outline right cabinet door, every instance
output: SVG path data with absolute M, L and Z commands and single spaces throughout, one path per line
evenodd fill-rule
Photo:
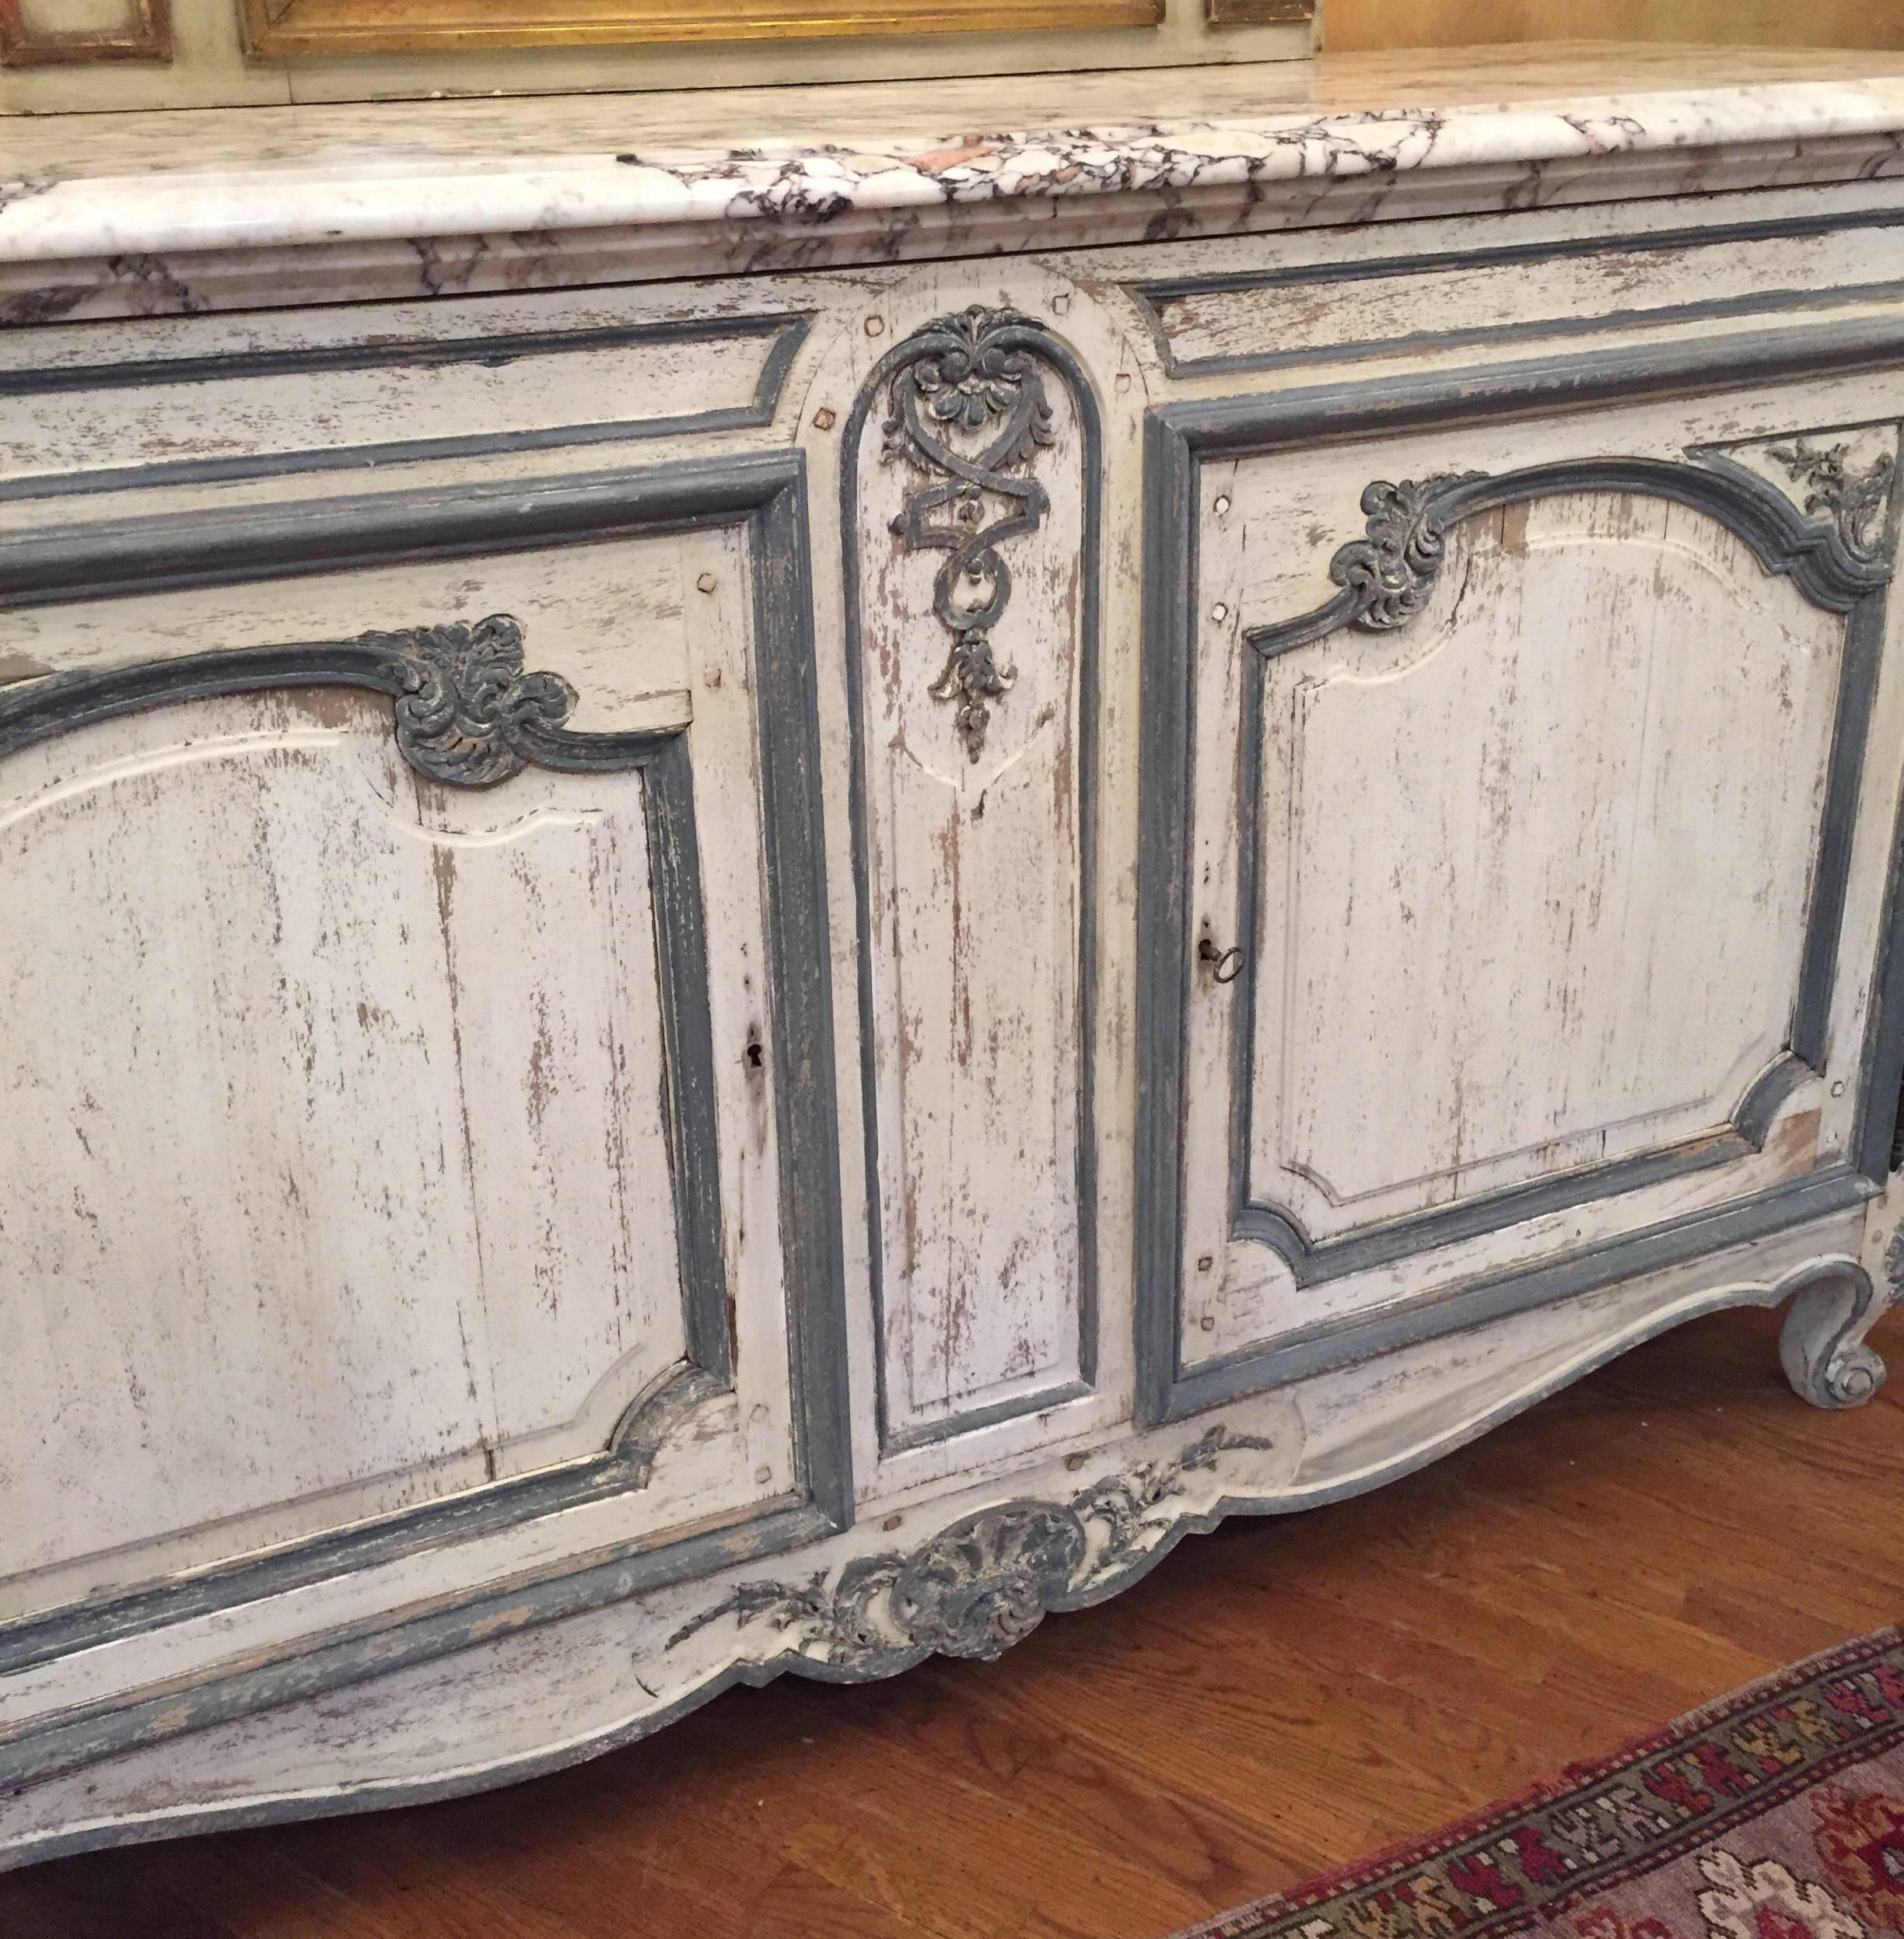
M 1298 408 L 1271 399 L 1173 408 L 1152 422 L 1146 689 L 1141 1353 L 1146 1411 L 1171 1415 L 1388 1345 L 1569 1293 L 1854 1201 L 1881 1167 L 1898 1063 L 1876 1000 L 1901 733 L 1885 653 L 1898 455 L 1895 380 L 1865 378 L 1760 395 L 1436 426 L 1433 382 L 1417 386 L 1415 429 L 1363 437 L 1336 401 L 1320 446 Z M 1448 416 L 1474 415 L 1450 380 Z

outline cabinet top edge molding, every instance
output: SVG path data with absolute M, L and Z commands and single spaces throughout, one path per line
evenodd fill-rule
M 1608 46 L 1458 51 L 1451 57 L 1353 55 L 1214 68 L 613 96 L 31 117 L 0 120 L 0 324 L 19 326 L 111 310 L 97 292 L 112 264 L 140 265 L 121 310 L 150 313 L 167 266 L 196 309 L 273 301 L 257 282 L 275 259 L 287 276 L 326 260 L 327 298 L 385 293 L 390 252 L 407 254 L 429 293 L 432 251 L 458 238 L 537 238 L 570 283 L 774 266 L 779 251 L 803 263 L 887 260 L 908 237 L 938 255 L 1143 240 L 1164 204 L 1174 236 L 1577 201 L 1904 173 L 1904 57 L 1858 54 Z

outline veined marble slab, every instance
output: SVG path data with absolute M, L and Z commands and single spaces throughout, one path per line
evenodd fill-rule
M 1631 49 L 1608 45 L 1529 58 L 1523 50 L 1463 50 L 1454 59 L 1385 55 L 1206 69 L 700 93 L 47 117 L 0 122 L 0 322 L 585 282 L 1198 236 L 1464 210 L 1904 173 L 1904 58 L 1848 53 Z

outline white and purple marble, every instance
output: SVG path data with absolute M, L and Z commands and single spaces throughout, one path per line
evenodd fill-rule
M 1465 51 L 1451 67 L 1369 56 L 1200 70 L 740 91 L 205 111 L 0 122 L 0 323 L 669 276 L 1230 233 L 1307 224 L 1904 173 L 1904 56 L 1852 54 L 1676 53 L 1607 47 L 1560 61 Z

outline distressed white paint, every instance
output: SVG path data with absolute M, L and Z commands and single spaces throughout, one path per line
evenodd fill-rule
M 1787 1037 L 1836 696 L 1843 620 L 1812 608 L 1710 519 L 1636 495 L 1549 499 L 1459 527 L 1427 608 L 1394 633 L 1339 632 L 1251 673 L 1243 630 L 1304 614 L 1328 596 L 1328 561 L 1363 530 L 1357 501 L 1367 482 L 1622 453 L 1663 457 L 1805 425 L 1869 462 L 1882 441 L 1830 427 L 1859 420 L 1818 385 L 1763 401 L 1632 406 L 1528 427 L 1488 424 L 1209 467 L 1203 479 L 1193 906 L 1199 929 L 1227 945 L 1239 908 L 1238 730 L 1244 679 L 1266 681 L 1251 1191 L 1322 1239 L 1610 1157 L 1678 1145 L 1721 1126 Z M 1304 1287 L 1269 1246 L 1232 1237 L 1230 1209 L 1235 1000 L 1197 974 L 1188 1017 L 1182 1351 L 1191 1364 L 1720 1203 L 1811 1169 L 1846 1150 L 1864 1047 L 1871 914 L 1883 892 L 1875 827 L 1898 790 L 1892 671 L 1880 685 L 1847 915 L 1847 934 L 1822 1076 L 1799 1081 L 1759 1152 Z M 1304 732 L 1333 708 L 1325 767 Z
M 765 1624 L 743 1629 L 730 1618 L 672 1648 L 668 1640 L 690 1615 L 726 1594 L 735 1579 L 831 1574 L 852 1559 L 916 1548 L 973 1508 L 1007 1498 L 1066 1500 L 1099 1477 L 1175 1453 L 1206 1426 L 1195 1423 L 1089 1443 L 1003 1475 L 978 1469 L 958 1488 L 905 1500 L 790 1563 L 754 1565 L 727 1578 L 658 1592 L 639 1603 L 516 1636 L 366 1685 L 343 1700 L 276 1710 L 30 1788 L 0 1817 L 0 1861 L 29 1862 L 65 1832 L 136 1839 L 301 1811 L 373 1808 L 414 1795 L 492 1786 L 592 1755 L 655 1728 L 709 1678 L 735 1664 L 769 1664 L 789 1647 Z M 1716 1305 L 1758 1298 L 1819 1254 L 1855 1251 L 1860 1220 L 1854 1216 L 1736 1255 L 1639 1280 L 1557 1309 L 1409 1349 L 1222 1411 L 1224 1424 L 1272 1445 L 1232 1455 L 1153 1518 L 1161 1527 L 1213 1508 L 1229 1489 L 1263 1513 L 1289 1512 L 1369 1487 L 1461 1444 L 1627 1346 Z M 642 1667 L 630 1674 L 631 1636 Z
M 209 638 L 229 646 L 351 639 L 368 630 L 478 619 L 504 611 L 522 623 L 528 667 L 563 676 L 578 694 L 569 724 L 579 732 L 616 732 L 681 726 L 694 717 L 686 613 L 691 591 L 697 614 L 707 603 L 675 541 L 634 540 L 506 554 L 481 560 L 432 560 L 184 593 L 170 592 L 0 611 L 0 668 L 19 674 L 134 658 L 166 658 L 202 650 Z M 278 482 L 277 496 L 302 500 L 324 488 L 309 476 Z M 169 509 L 173 492 L 145 491 L 132 501 L 141 512 Z
M 1844 624 L 1766 576 L 1741 544 L 1710 517 L 1657 499 L 1608 493 L 1529 502 L 1458 527 L 1428 610 L 1392 634 L 1339 633 L 1264 668 L 1262 772 L 1261 862 L 1251 1195 L 1287 1206 L 1315 1239 L 1719 1129 L 1787 1041 L 1822 800 Z
M 684 726 L 693 766 L 712 965 L 722 1243 L 737 1342 L 736 1389 L 678 1423 L 646 1487 L 160 1624 L 0 1678 L 0 1738 L 93 1703 L 132 1703 L 506 1585 L 496 1633 L 475 1648 L 53 1778 L 0 1802 L 0 1855 L 29 1857 L 64 1834 L 148 1834 L 461 1787 L 563 1761 L 649 1728 L 735 1668 L 762 1673 L 802 1645 L 768 1622 L 684 1626 L 739 1584 L 832 1573 L 854 1558 L 911 1552 L 965 1515 L 1013 1500 L 1066 1501 L 1100 1479 L 1170 1461 L 1211 1424 L 1131 1423 L 1140 442 L 1147 404 L 1598 346 L 1539 334 L 1619 284 L 1636 306 L 1777 293 L 1810 278 L 1838 314 L 1870 315 L 1895 230 L 1340 285 L 1300 302 L 1204 298 L 1180 350 L 1366 345 L 1376 335 L 1496 324 L 1521 328 L 1507 345 L 1174 380 L 1125 284 L 1864 208 L 1889 216 L 1895 184 L 1804 189 L 1451 219 L 1514 201 L 1527 159 L 1367 180 L 1223 191 L 1237 229 L 1295 225 L 1290 236 L 733 279 L 646 290 L 413 300 L 430 289 L 652 272 L 657 263 L 823 262 L 857 246 L 844 227 L 778 240 L 607 226 L 489 247 L 471 237 L 401 246 L 401 276 L 371 241 L 355 250 L 348 293 L 414 299 L 301 309 L 314 272 L 254 252 L 206 265 L 208 291 L 282 306 L 277 315 L 48 325 L 0 341 L 0 366 L 810 312 L 815 320 L 774 425 L 0 504 L 7 533 L 786 449 L 807 464 L 857 1525 L 795 1555 L 730 1563 L 595 1612 L 509 1633 L 537 1584 L 796 1498 L 751 639 L 751 562 L 734 527 L 0 613 L 0 676 L 509 612 L 523 621 L 530 665 L 562 674 L 583 730 Z M 0 764 L 8 803 L 62 787 L 58 807 L 0 824 L 0 1078 L 33 1101 L 0 1122 L 0 1304 L 23 1392 L 1 1484 L 16 1608 L 295 1538 L 603 1446 L 618 1408 L 680 1352 L 636 776 L 529 774 L 488 796 L 426 786 L 396 760 L 386 701 L 338 693 L 197 705 L 75 735 Z M 1631 453 L 1677 456 L 1895 417 L 1888 373 L 1398 435 L 1211 464 L 1199 509 L 1192 919 L 1220 944 L 1235 935 L 1237 721 L 1246 678 L 1272 699 L 1257 1182 L 1293 1194 L 1319 1233 L 1661 1143 L 1720 1122 L 1780 1039 L 1798 946 L 1839 634 L 1689 513 L 1617 497 L 1558 501 L 1465 528 L 1428 612 L 1400 634 L 1321 643 L 1264 674 L 1241 630 L 1325 597 L 1370 478 Z M 839 506 L 841 431 L 877 359 L 927 320 L 977 302 L 1042 317 L 1079 358 L 1104 415 L 1101 758 L 1081 768 L 1081 451 L 1076 413 L 1054 374 L 1057 441 L 1035 460 L 1052 510 L 1034 537 L 1007 542 L 1014 591 L 993 642 L 1017 679 L 979 763 L 927 691 L 947 641 L 929 609 L 936 555 L 905 557 L 886 530 L 908 482 L 871 412 L 853 488 L 863 623 L 863 744 L 849 734 Z M 1192 977 L 1186 1035 L 1185 1360 L 1198 1360 L 1579 1249 L 1741 1197 L 1843 1158 L 1850 1146 L 1904 742 L 1904 661 L 1892 642 L 1879 687 L 1824 1069 L 1787 1099 L 1761 1152 L 1298 1292 L 1267 1249 L 1229 1234 L 1234 999 Z M 1369 1362 L 1224 1409 L 1244 1444 L 1144 1512 L 1139 1551 L 1236 1503 L 1279 1511 L 1372 1484 L 1461 1440 L 1646 1334 L 1713 1304 L 1773 1297 L 1790 1273 L 1858 1251 L 1855 1211 L 1717 1258 Z M 0 401 L 0 443 L 100 469 L 265 450 L 664 418 L 730 404 L 757 372 L 761 341 L 320 382 L 304 393 L 268 376 L 72 395 L 51 418 Z M 1559 199 L 1674 183 L 1769 184 L 1869 163 L 1887 138 L 1742 161 L 1696 144 L 1541 177 Z M 1034 205 L 851 219 L 882 224 L 882 248 L 1046 247 L 1136 233 L 1143 198 L 1066 215 Z M 1081 989 L 1082 793 L 1099 788 L 1097 1029 L 1086 1041 Z M 872 1034 L 863 1042 L 851 839 L 856 779 L 866 795 Z M 1085 1235 L 1101 1264 L 1097 1380 L 1071 1398 L 1079 1369 Z M 1649 340 L 1818 320 L 1798 312 L 1655 323 Z M 1095 1080 L 1097 1202 L 1076 1195 L 1080 1088 Z M 296 1159 L 329 1216 L 299 1223 L 263 1154 Z M 110 1151 L 115 1197 L 87 1169 L 74 1125 Z M 68 1188 L 123 1229 L 103 1255 Z M 152 306 L 191 292 L 155 264 Z M 1207 225 L 1220 197 L 1206 184 L 1184 219 Z M 1406 212 L 1409 229 L 1316 227 Z M 269 888 L 296 891 L 274 942 Z M 862 1053 L 875 1071 L 871 1126 L 861 1112 Z
M 0 1424 L 5 1573 L 15 1576 L 325 1494 L 324 1525 L 467 1484 L 465 1456 L 505 1474 L 588 1451 L 623 1405 L 682 1352 L 675 1260 L 651 1238 L 674 1223 L 658 1089 L 660 1011 L 639 778 L 586 779 L 453 803 L 427 799 L 381 731 L 387 703 L 355 697 L 209 703 L 87 731 L 9 764 L 16 792 L 0 817 L 0 891 L 15 910 L 0 946 L 0 1005 L 35 1027 L 13 1035 L 0 1108 L 0 1168 L 10 1181 L 0 1315 L 8 1362 L 45 1370 Z M 150 1564 L 126 1556 L 100 1563 L 96 1585 L 140 1578 Z
M 41 347 L 44 370 L 82 363 L 113 373 L 117 359 L 148 365 L 136 387 L 75 388 L 71 383 L 15 401 L 0 436 L 0 478 L 23 481 L 129 467 L 257 460 L 286 453 L 346 453 L 353 447 L 474 435 L 554 434 L 600 425 L 654 426 L 658 420 L 747 411 L 754 404 L 774 334 L 721 334 L 718 320 L 692 318 L 694 336 L 665 334 L 681 318 L 643 319 L 654 332 L 646 341 L 600 342 L 624 325 L 611 305 L 544 293 L 511 302 L 446 304 L 439 317 L 414 305 L 391 305 L 340 327 L 331 312 L 254 320 L 247 330 L 254 365 L 208 376 L 125 325 L 102 341 L 69 330 Z M 430 348 L 443 339 L 465 346 L 452 355 Z M 357 351 L 351 362 L 334 358 L 344 348 Z M 188 366 L 170 376 L 168 362 Z
M 879 277 L 877 305 L 859 278 L 817 278 L 831 311 L 802 356 L 811 374 L 794 411 L 814 506 L 839 503 L 840 429 L 873 364 L 907 331 L 978 300 L 1045 319 L 1090 376 L 1104 415 L 1102 485 L 1106 588 L 1102 609 L 1097 850 L 1098 982 L 1093 1072 L 1101 1093 L 1115 1096 L 1131 1082 L 1134 968 L 1128 946 L 1134 919 L 1137 800 L 1126 779 L 1136 764 L 1140 614 L 1135 593 L 1142 509 L 1142 411 L 1151 368 L 1142 339 L 1129 331 L 1128 300 L 1116 284 L 1094 275 L 1094 258 L 990 263 L 978 282 L 964 264 Z M 1133 1347 L 1130 1327 L 1115 1317 L 1097 1327 L 1097 1380 L 1069 1399 L 1051 1399 L 1051 1387 L 1007 1404 L 1002 1417 L 964 1415 L 957 1433 L 901 1445 L 880 1437 L 873 1405 L 859 1404 L 853 1421 L 856 1488 L 863 1504 L 955 1481 L 973 1468 L 1027 1458 L 1053 1440 L 1110 1429 L 1128 1413 Z M 878 1363 L 871 1310 L 866 1177 L 856 1104 L 861 1083 L 855 936 L 859 906 L 847 856 L 835 845 L 829 857 L 828 893 L 835 947 L 833 981 L 838 1096 L 856 1102 L 842 1114 L 841 1158 L 852 1379 L 857 1395 L 873 1395 Z M 1132 1241 L 1131 1116 L 1118 1106 L 1097 1113 L 1096 1203 L 1080 1209 L 1094 1223 L 1101 1258 L 1127 1260 Z M 818 682 L 828 828 L 849 828 L 854 811 L 846 686 L 843 672 Z M 825 669 L 830 629 L 845 625 L 839 523 L 824 516 L 814 526 L 815 599 Z M 923 632 L 908 637 L 919 677 L 929 682 L 943 662 Z M 1075 1322 L 1056 1321 L 1052 1335 L 1069 1349 Z M 1048 802 L 1047 831 L 1059 826 L 1056 800 Z M 1067 1281 L 1055 1272 L 1045 1283 L 1062 1292 Z M 880 332 L 869 336 L 866 320 L 876 314 Z
M 1039 530 L 1000 544 L 1011 591 L 991 645 L 1010 691 L 985 702 L 991 716 L 975 751 L 956 728 L 957 701 L 935 696 L 953 639 L 933 611 L 935 578 L 947 553 L 908 545 L 888 528 L 911 493 L 945 485 L 946 474 L 904 454 L 887 456 L 887 388 L 870 414 L 859 451 L 860 621 L 870 971 L 887 1435 L 899 1442 L 1077 1377 L 1084 1290 L 1077 1188 L 1082 1090 L 1080 776 L 1083 449 L 1080 417 L 1060 371 L 1038 362 L 1052 442 L 1006 467 L 1042 485 L 1050 506 Z M 975 433 L 948 430 L 926 420 L 968 458 L 1003 429 L 996 417 Z M 908 304 L 894 316 L 891 338 L 929 320 Z M 953 597 L 962 606 L 985 597 L 987 586 L 959 583 Z M 954 507 L 929 515 L 934 529 L 957 528 Z M 978 515 L 999 516 L 996 498 Z
M 1796 236 L 1755 235 L 1673 245 L 1646 232 L 1669 227 L 1657 215 L 1648 226 L 1629 215 L 1623 226 L 1633 240 L 1586 256 L 1570 250 L 1580 225 L 1562 218 L 1518 226 L 1504 253 L 1491 257 L 1490 231 L 1482 223 L 1449 224 L 1444 250 L 1425 236 L 1402 247 L 1379 230 L 1365 234 L 1351 251 L 1332 236 L 1325 247 L 1289 249 L 1286 261 L 1269 266 L 1267 285 L 1171 292 L 1153 299 L 1158 326 L 1180 366 L 1236 357 L 1312 362 L 1325 355 L 1402 355 L 1447 341 L 1485 340 L 1507 329 L 1532 335 L 1555 327 L 1629 331 L 1673 317 L 1689 303 L 1766 307 L 1813 303 L 1819 290 L 1904 280 L 1904 233 L 1895 229 Z M 1703 219 L 1717 225 L 1728 212 L 1741 227 L 1763 223 L 1765 211 L 1734 206 L 1701 211 Z

